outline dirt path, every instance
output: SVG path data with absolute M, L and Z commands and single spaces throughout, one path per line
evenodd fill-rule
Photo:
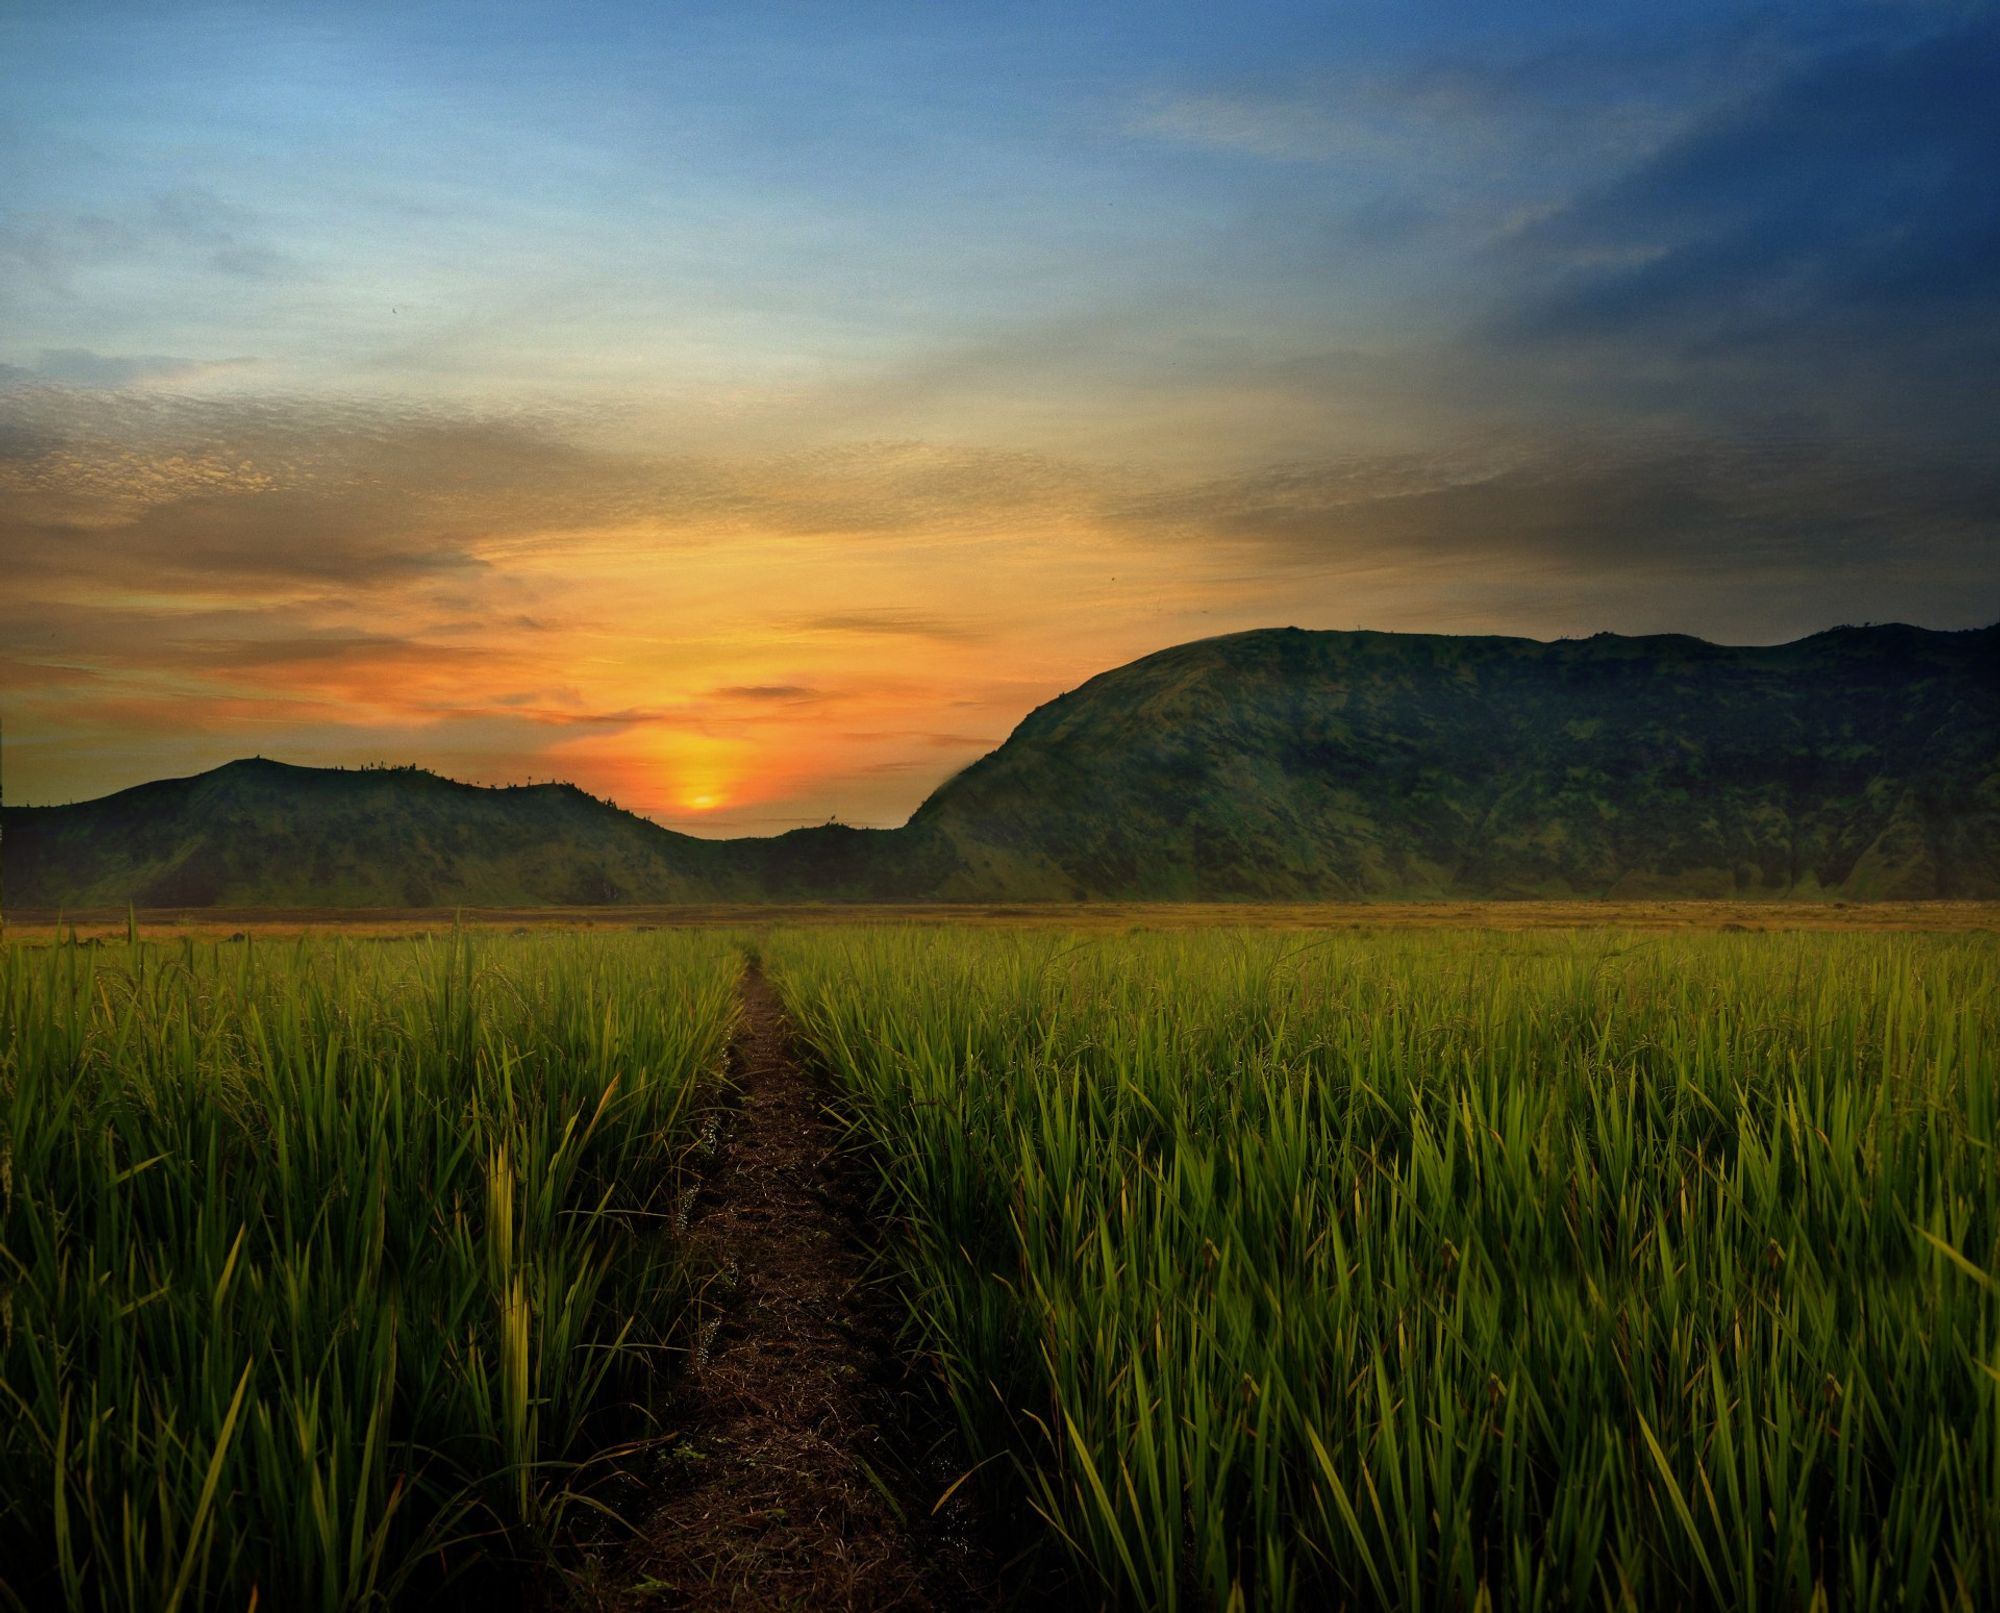
M 964 1518 L 933 1518 L 930 1510 L 955 1473 L 898 1417 L 903 1398 L 883 1304 L 864 1287 L 866 1259 L 857 1237 L 858 1190 L 834 1153 L 837 1138 L 815 1082 L 792 1056 L 781 1002 L 753 957 L 741 986 L 744 1020 L 729 1054 L 741 1105 L 698 1201 L 694 1232 L 738 1278 L 707 1357 L 693 1375 L 664 1493 L 621 1559 L 613 1584 L 600 1583 L 585 1605 L 609 1609 L 981 1609 L 995 1606 L 992 1568 L 966 1534 Z

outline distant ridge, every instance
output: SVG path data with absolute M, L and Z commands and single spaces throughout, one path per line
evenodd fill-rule
M 1892 625 L 1837 629 L 1776 647 L 1724 647 L 1681 636 L 1563 640 L 1263 629 L 1176 646 L 1100 675 L 1030 714 L 1000 748 L 940 786 L 901 830 L 805 829 L 771 838 L 713 842 L 671 832 L 564 785 L 483 789 L 415 770 L 321 770 L 256 759 L 66 807 L 5 809 L 6 897 L 13 907 L 396 907 L 882 899 L 991 900 L 1764 896 L 2000 898 L 2000 627 L 1949 633 Z

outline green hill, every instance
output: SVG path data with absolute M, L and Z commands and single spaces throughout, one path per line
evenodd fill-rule
M 1260 631 L 1182 645 L 1104 674 L 1031 714 L 1006 744 L 934 793 L 911 826 L 943 836 L 964 862 L 951 892 L 1063 897 L 1842 895 L 1848 897 L 2000 896 L 2000 628 L 1953 634 L 1890 626 L 1840 629 L 1771 649 L 1723 647 L 1684 637 L 1599 637 L 1548 644 L 1514 638 Z
M 250 760 L 73 806 L 5 811 L 6 896 L 11 906 L 465 906 L 782 900 L 1826 895 L 1850 898 L 2000 897 L 2000 627 L 1953 634 L 1893 626 L 1837 629 L 1783 647 L 1727 648 L 1680 636 L 1567 641 L 1267 630 L 1184 644 L 1106 673 L 1032 713 L 1003 746 L 940 787 L 902 830 L 807 829 L 768 839 L 708 841 L 669 832 L 565 785 L 483 789 L 415 770 L 328 771 Z
M 562 784 L 485 790 L 412 769 L 351 771 L 295 767 L 263 759 L 238 761 L 196 777 L 160 781 L 77 806 L 9 810 L 5 826 L 7 896 L 14 905 L 269 906 L 390 906 L 552 904 L 701 899 L 714 893 L 701 877 L 714 858 L 712 846 L 665 831 Z

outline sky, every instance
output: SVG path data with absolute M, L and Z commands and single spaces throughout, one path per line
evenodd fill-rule
M 1670 632 L 1763 644 L 1854 621 L 1980 627 L 2000 613 L 2000 11 L 1956 3 L 1660 4 L 971 4 L 108 4 L 14 0 L 0 11 L 0 719 L 9 802 L 70 801 L 256 754 L 312 765 L 417 764 L 482 783 L 565 777 L 686 833 L 759 835 L 814 822 L 892 825 L 1039 704 L 1104 669 L 1186 639 L 1263 626 L 1558 635 Z

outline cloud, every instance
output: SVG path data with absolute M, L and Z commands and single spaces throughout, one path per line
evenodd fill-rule
M 303 271 L 298 260 L 271 248 L 246 244 L 231 244 L 215 248 L 206 258 L 206 266 L 217 274 L 247 280 L 278 281 L 298 278 Z
M 1285 160 L 1322 160 L 1354 143 L 1354 130 L 1330 114 L 1324 105 L 1297 92 L 1261 92 L 1237 90 L 1179 94 L 1159 98 L 1133 116 L 1126 126 L 1128 134 Z
M 1521 230 L 1496 259 L 1518 288 L 1513 304 L 1487 333 L 1507 353 L 1637 372 L 1639 389 L 1672 381 L 1719 415 L 1738 405 L 1848 411 L 1897 428 L 1984 433 L 1967 415 L 2000 376 L 2000 214 L 1991 189 L 2000 161 L 2000 25 L 1981 19 L 1901 42 L 1856 44 L 1828 54 L 1687 131 L 1641 162 Z
M 630 629 L 613 578 L 664 579 L 699 555 L 717 578 L 809 556 L 839 581 L 816 609 L 790 589 L 752 615 L 762 633 L 958 645 L 1004 642 L 1054 603 L 1013 584 L 1003 597 L 971 584 L 963 608 L 932 608 L 925 595 L 994 562 L 1123 620 L 1144 599 L 1290 602 L 1305 576 L 1570 575 L 1574 586 L 1615 588 L 1632 579 L 1732 577 L 1818 601 L 1830 620 L 1851 616 L 1881 579 L 1934 567 L 1938 610 L 2000 599 L 1976 574 L 1995 560 L 2000 462 L 1991 450 L 1858 440 L 1811 418 L 1569 421 L 1525 414 L 1514 429 L 1432 434 L 1422 451 L 1380 447 L 1256 466 L 1224 476 L 1153 474 L 1038 455 L 894 442 L 731 462 L 605 445 L 558 411 L 483 413 L 365 399 L 214 397 L 40 385 L 0 393 L 0 557 L 25 612 L 0 634 L 66 624 L 114 659 L 131 647 L 204 677 L 261 663 L 301 684 L 371 664 L 370 699 L 394 696 L 392 670 L 427 646 L 441 686 L 455 646 L 508 642 L 510 664 L 545 666 L 583 635 Z M 1450 354 L 1397 402 L 1421 423 L 1428 387 L 1528 397 L 1558 374 L 1488 346 Z M 778 711 L 852 689 L 783 675 L 813 668 L 810 657 L 732 682 L 679 683 L 673 699 Z M 1308 393 L 1383 372 L 1335 356 L 1286 382 Z M 265 613 L 266 631 L 195 632 L 184 625 L 221 605 Z M 1059 574 L 1033 558 L 1033 540 L 1115 558 Z M 598 701 L 596 721 L 629 722 L 685 706 Z M 181 628 L 135 632 L 135 610 Z M 289 638 L 285 655 L 239 642 Z M 74 618 L 43 609 L 99 600 Z M 411 700 L 465 704 L 412 686 Z
M 754 703 L 798 704 L 818 701 L 827 698 L 824 691 L 808 686 L 792 684 L 726 686 L 709 691 L 710 697 L 723 700 Z
M 1254 466 L 1225 476 L 1136 476 L 1122 467 L 894 443 L 756 460 L 694 460 L 590 444 L 557 414 L 479 414 L 363 400 L 226 399 L 40 386 L 0 395 L 0 552 L 15 598 L 0 614 L 0 645 L 37 662 L 124 667 L 239 686 L 250 680 L 414 714 L 511 710 L 527 724 L 611 727 L 657 721 L 764 723 L 818 702 L 851 702 L 857 692 L 811 640 L 882 640 L 874 656 L 928 653 L 917 646 L 1003 646 L 1058 608 L 1129 623 L 1134 611 L 1230 609 L 1257 619 L 1339 600 L 1362 581 L 1378 600 L 1417 598 L 1423 589 L 1540 586 L 1609 601 L 1639 585 L 1760 589 L 1774 612 L 1845 620 L 1888 587 L 1920 618 L 1999 610 L 2000 469 L 1993 454 L 1857 442 L 1807 421 L 1725 430 L 1699 417 L 1662 427 L 1527 420 L 1515 431 L 1438 437 L 1420 452 L 1378 449 Z M 677 677 L 654 698 L 502 699 L 505 690 L 545 690 L 576 644 L 641 642 L 643 601 L 668 601 L 694 559 L 726 589 L 764 565 L 819 567 L 745 616 L 742 592 L 687 595 L 676 655 L 699 667 L 703 643 L 751 631 L 796 649 L 761 656 L 733 683 Z M 1005 592 L 961 581 L 1004 563 Z M 1041 529 L 1053 545 L 1041 560 L 1019 538 Z
M 444 529 L 429 512 L 408 510 L 392 490 L 345 489 L 342 497 L 246 484 L 229 486 L 226 468 L 215 491 L 185 491 L 112 527 L 59 520 L 0 524 L 0 552 L 9 552 L 19 575 L 36 573 L 163 588 L 337 587 L 363 590 L 403 586 L 414 580 L 486 568 L 464 535 Z
M 111 589 L 261 591 L 288 586 L 372 590 L 489 568 L 488 551 L 567 523 L 586 528 L 627 519 L 643 507 L 653 470 L 580 448 L 544 422 L 387 403 L 200 397 L 42 385 L 0 391 L 0 551 L 17 577 L 92 579 Z
M 280 637 L 267 633 L 237 638 L 180 638 L 165 646 L 183 666 L 263 672 L 320 673 L 359 666 L 378 667 L 389 662 L 476 662 L 491 659 L 479 651 L 440 645 L 427 639 L 380 633 L 309 629 Z
M 32 365 L 0 364 L 0 386 L 46 383 L 89 388 L 119 388 L 147 382 L 184 382 L 221 371 L 252 365 L 255 360 L 245 357 L 205 361 L 159 355 L 109 355 L 82 348 L 41 349 Z
M 163 582 L 380 588 L 589 542 L 629 542 L 648 551 L 774 536 L 864 539 L 919 534 L 929 539 L 1029 518 L 1045 520 L 1092 503 L 1101 474 L 1033 454 L 902 442 L 862 443 L 811 453 L 729 459 L 679 455 L 593 441 L 591 417 L 554 410 L 477 411 L 380 399 L 188 394 L 33 383 L 0 390 L 0 555 L 24 573 Z
M 1621 29 L 1589 29 L 1550 39 L 1534 30 L 1519 30 L 1519 44 L 1495 42 L 1336 60 L 1309 58 L 1250 80 L 1152 94 L 1140 101 L 1124 123 L 1129 136 L 1286 161 L 1356 161 L 1407 177 L 1451 165 L 1457 176 L 1532 153 L 1536 160 L 1508 178 L 1517 183 L 1635 157 L 1657 146 L 1705 108 L 1722 105 L 1778 70 L 1823 48 L 1828 19 L 1800 22 L 1770 14 L 1723 27 L 1629 25 Z
M 948 642 L 968 642 L 984 635 L 960 619 L 935 616 L 906 609 L 864 609 L 824 614 L 805 618 L 794 623 L 798 629 L 807 632 L 925 638 Z
M 1484 463 L 1417 460 L 1289 465 L 1154 495 L 1123 512 L 1139 529 L 1195 533 L 1218 563 L 1234 552 L 1245 585 L 1276 598 L 1275 567 L 1298 572 L 1290 598 L 1333 602 L 1343 590 L 1429 601 L 1441 620 L 1457 601 L 1484 596 L 1492 607 L 1541 612 L 1558 598 L 1598 612 L 1581 625 L 1629 624 L 1637 601 L 1650 621 L 1680 613 L 1683 630 L 1703 617 L 1807 631 L 1836 621 L 1878 616 L 1886 608 L 1922 621 L 1970 626 L 2000 614 L 2000 467 L 1990 459 L 1870 457 L 1839 440 L 1788 437 L 1618 442 L 1580 438 L 1565 445 L 1491 449 Z
M 59 663 L 0 657 L 0 686 L 19 693 L 49 689 L 73 689 L 102 682 L 102 673 L 94 668 L 63 665 Z
M 154 270 L 169 264 L 240 278 L 278 279 L 304 277 L 305 266 L 266 242 L 261 214 L 198 186 L 161 191 L 117 211 L 45 210 L 0 214 L 0 265 L 9 265 L 16 274 L 61 291 L 71 291 L 79 274 L 134 264 Z

